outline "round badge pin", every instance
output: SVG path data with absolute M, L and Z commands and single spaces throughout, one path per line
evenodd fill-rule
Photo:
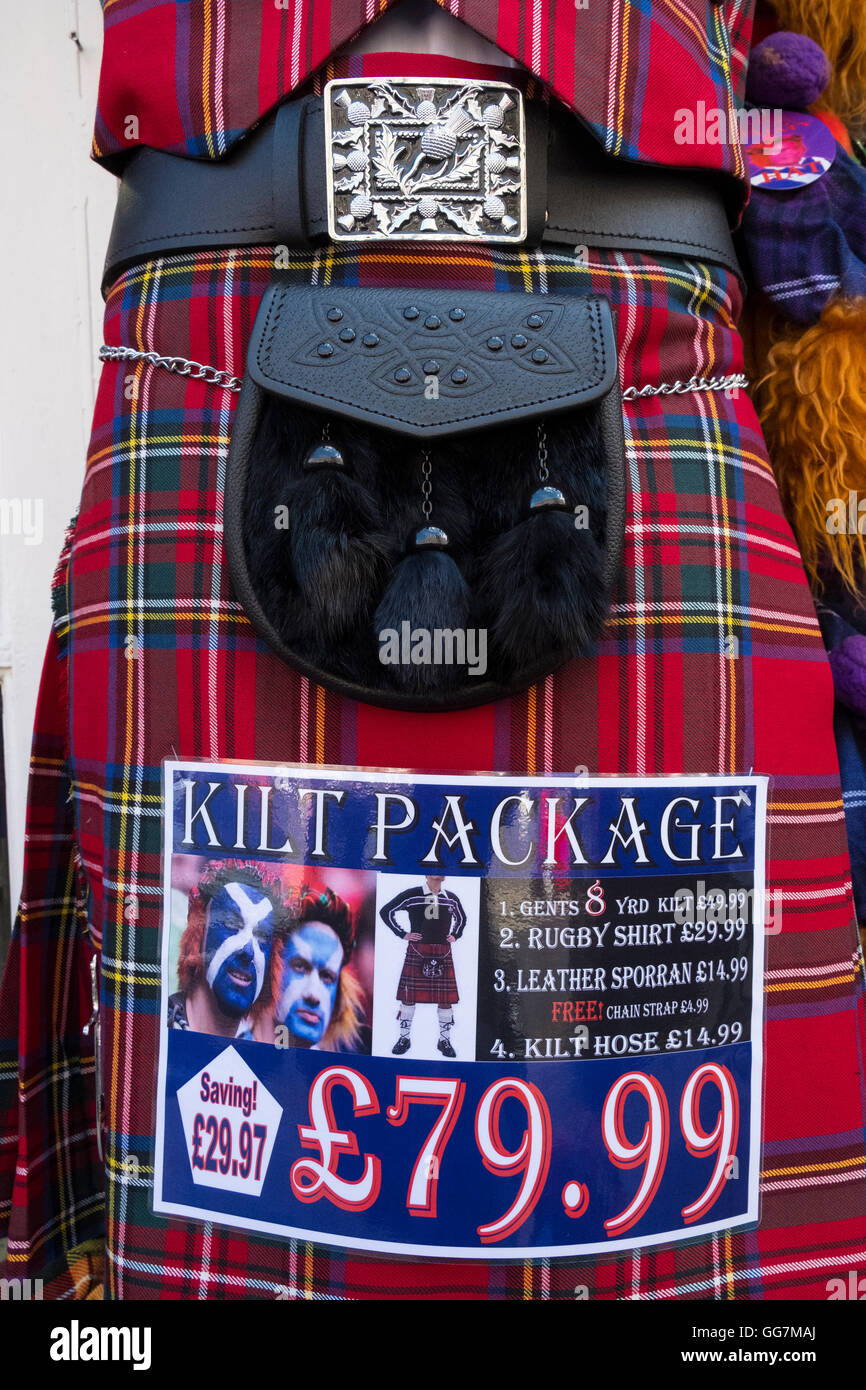
M 832 165 L 836 155 L 836 141 L 826 125 L 817 117 L 801 112 L 761 112 L 761 138 L 744 146 L 752 187 L 775 191 L 787 191 L 801 188 L 821 178 Z

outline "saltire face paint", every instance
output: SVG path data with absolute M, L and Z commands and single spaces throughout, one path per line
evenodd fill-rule
M 205 939 L 206 979 L 212 990 L 218 1007 L 227 1015 L 240 1018 L 247 1013 L 261 993 L 273 944 L 274 922 L 273 904 L 265 894 L 251 885 L 231 882 L 224 885 L 208 905 Z
M 292 933 L 286 944 L 281 983 L 275 1018 L 277 1022 L 288 1027 L 293 1045 L 313 1047 L 319 1043 L 327 1030 L 333 1012 L 344 955 L 343 947 L 335 931 L 323 923 L 307 922 Z

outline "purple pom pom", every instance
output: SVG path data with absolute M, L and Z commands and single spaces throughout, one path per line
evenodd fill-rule
M 798 110 L 804 110 L 819 98 L 829 83 L 831 74 L 830 62 L 821 47 L 807 36 L 787 31 L 778 31 L 755 46 L 750 55 L 747 88 L 747 102 L 754 106 Z

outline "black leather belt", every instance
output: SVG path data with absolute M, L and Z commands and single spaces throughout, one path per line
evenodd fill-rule
M 714 261 L 740 275 L 719 181 L 712 176 L 633 164 L 609 158 L 575 116 L 539 102 L 513 101 L 501 87 L 501 117 L 490 84 L 410 86 L 380 81 L 329 83 L 325 95 L 288 101 L 222 161 L 200 161 L 143 148 L 130 158 L 123 175 L 103 276 L 103 294 L 121 271 L 141 261 L 182 252 L 259 245 L 315 246 L 332 241 L 388 240 L 493 241 L 520 249 L 556 244 L 636 251 Z

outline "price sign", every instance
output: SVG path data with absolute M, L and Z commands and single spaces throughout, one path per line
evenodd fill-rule
M 200 1071 L 180 1088 L 177 1096 L 193 1181 L 197 1185 L 258 1196 L 264 1184 L 283 1109 L 266 1088 L 260 1085 L 254 1073 L 234 1047 L 229 1047 L 207 1068 Z
M 761 1078 L 765 778 L 569 782 L 565 779 L 442 778 L 305 769 L 231 769 L 190 764 L 167 767 L 166 925 L 155 1210 L 350 1247 L 480 1258 L 589 1253 L 672 1242 L 757 1221 Z M 194 854 L 199 883 L 190 890 L 182 854 Z

